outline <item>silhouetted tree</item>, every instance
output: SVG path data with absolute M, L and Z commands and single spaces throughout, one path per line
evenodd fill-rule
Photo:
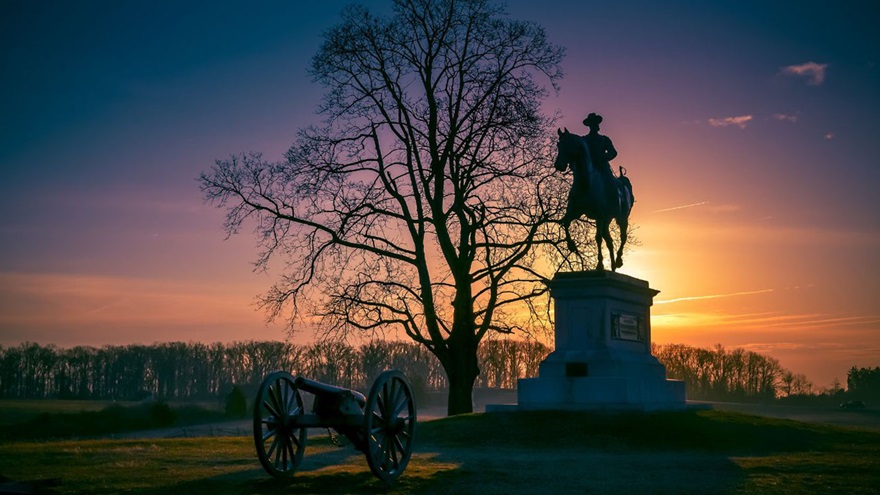
M 832 381 L 831 385 L 821 393 L 825 395 L 833 397 L 841 397 L 845 395 L 845 392 L 839 379 L 835 377 Z
M 291 323 L 301 316 L 319 316 L 326 331 L 344 334 L 351 331 L 399 331 L 431 351 L 443 365 L 449 384 L 448 414 L 472 412 L 472 388 L 479 373 L 477 348 L 490 331 L 511 332 L 519 323 L 512 308 L 545 292 L 542 273 L 535 266 L 534 246 L 559 240 L 558 229 L 550 236 L 548 220 L 561 218 L 564 196 L 545 191 L 557 182 L 547 161 L 550 119 L 541 113 L 540 105 L 547 92 L 546 84 L 557 86 L 563 50 L 548 42 L 540 26 L 507 18 L 499 5 L 485 0 L 395 0 L 392 17 L 380 17 L 359 6 L 343 11 L 341 24 L 329 30 L 312 63 L 311 73 L 328 90 L 319 111 L 327 118 L 321 126 L 302 130 L 282 163 L 269 163 L 258 154 L 245 154 L 220 161 L 199 179 L 206 199 L 228 210 L 226 231 L 236 234 L 246 219 L 253 219 L 264 250 L 257 263 L 263 267 L 275 254 L 284 257 L 290 270 L 261 300 L 272 318 L 289 311 Z
M 847 372 L 847 390 L 852 397 L 867 400 L 880 401 L 880 367 L 870 368 L 869 367 L 859 368 L 854 366 Z

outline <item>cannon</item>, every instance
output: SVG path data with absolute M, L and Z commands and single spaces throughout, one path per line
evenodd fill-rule
M 417 417 L 415 400 L 409 383 L 403 373 L 397 370 L 387 370 L 377 378 L 366 397 L 359 392 L 292 375 L 283 371 L 276 371 L 266 376 L 259 388 L 254 407 L 254 440 L 259 461 L 270 475 L 283 479 L 292 477 L 303 459 L 307 441 L 307 428 L 325 428 L 347 438 L 356 449 L 363 453 L 373 474 L 385 482 L 392 483 L 403 473 L 411 456 Z M 307 413 L 302 393 L 313 394 L 312 411 Z

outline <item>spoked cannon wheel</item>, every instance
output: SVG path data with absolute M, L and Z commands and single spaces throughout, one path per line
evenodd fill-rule
M 304 455 L 307 437 L 307 430 L 294 424 L 296 416 L 304 414 L 303 401 L 293 376 L 283 371 L 270 373 L 263 381 L 259 389 L 254 409 L 254 439 L 258 458 L 267 472 L 277 478 L 289 478 L 294 474 Z
M 397 370 L 389 370 L 381 374 L 374 383 L 368 395 L 364 413 L 365 418 L 366 454 L 367 460 L 372 472 L 379 478 L 389 483 L 395 481 L 405 469 L 411 455 L 416 422 L 416 409 L 415 400 L 410 386 L 403 373 Z

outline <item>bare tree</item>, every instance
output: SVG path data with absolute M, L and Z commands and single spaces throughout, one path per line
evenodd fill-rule
M 549 43 L 541 26 L 508 18 L 500 6 L 486 0 L 395 0 L 391 17 L 377 16 L 361 6 L 344 10 L 341 24 L 328 31 L 310 70 L 327 91 L 319 111 L 325 118 L 321 125 L 302 130 L 282 163 L 267 162 L 258 154 L 244 154 L 220 161 L 199 179 L 206 200 L 227 209 L 226 232 L 237 233 L 245 220 L 253 219 L 264 250 L 256 263 L 259 268 L 278 256 L 286 263 L 285 276 L 261 299 L 271 318 L 284 314 L 293 322 L 316 315 L 330 336 L 356 331 L 401 332 L 438 356 L 450 384 L 448 414 L 472 412 L 472 387 L 478 374 L 477 345 L 490 332 L 512 332 L 527 301 L 546 292 L 542 282 L 553 270 L 534 253 L 537 246 L 554 244 L 561 236 L 550 220 L 561 218 L 564 195 L 546 193 L 560 184 L 548 162 L 552 119 L 541 112 L 540 103 L 561 78 L 562 48 Z

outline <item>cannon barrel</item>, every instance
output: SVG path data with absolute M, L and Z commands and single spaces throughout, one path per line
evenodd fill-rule
M 345 396 L 350 395 L 358 404 L 361 409 L 366 405 L 366 397 L 358 391 L 332 385 L 298 376 L 295 380 L 297 387 L 318 397 L 335 395 L 338 396 Z

